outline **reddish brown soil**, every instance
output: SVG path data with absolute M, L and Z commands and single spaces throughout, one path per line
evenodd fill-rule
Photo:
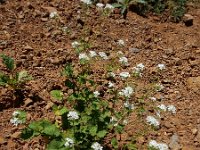
M 168 143 L 170 138 L 174 133 L 178 134 L 181 147 L 185 150 L 200 150 L 200 88 L 199 78 L 192 83 L 188 81 L 188 77 L 200 77 L 200 9 L 191 7 L 188 13 L 194 16 L 194 23 L 192 27 L 187 27 L 182 23 L 175 24 L 170 22 L 160 23 L 159 17 L 152 17 L 144 18 L 129 11 L 126 21 L 117 14 L 107 17 L 103 16 L 95 7 L 88 9 L 80 7 L 80 2 L 75 0 L 43 1 L 23 0 L 19 1 L 15 0 L 11 1 L 8 0 L 5 4 L 0 4 L 0 53 L 8 54 L 16 60 L 17 70 L 26 70 L 32 75 L 33 80 L 27 83 L 23 90 L 25 97 L 15 97 L 11 89 L 0 87 L 0 149 L 10 150 L 15 149 L 44 149 L 45 143 L 40 137 L 29 141 L 21 141 L 16 134 L 25 126 L 23 125 L 15 127 L 9 122 L 14 110 L 20 109 L 28 111 L 28 122 L 42 118 L 54 119 L 52 112 L 47 107 L 50 101 L 49 92 L 54 89 L 63 88 L 63 80 L 60 76 L 60 72 L 68 61 L 79 59 L 74 54 L 71 45 L 72 41 L 83 39 L 91 44 L 93 49 L 97 51 L 103 51 L 112 54 L 112 51 L 122 50 L 128 58 L 132 67 L 139 63 L 144 63 L 147 68 L 141 80 L 143 84 L 149 83 L 156 77 L 166 87 L 164 91 L 158 94 L 157 97 L 164 96 L 164 104 L 174 104 L 177 108 L 177 113 L 174 115 L 167 115 L 162 118 L 161 127 L 158 131 L 150 132 L 142 138 L 140 136 L 135 140 L 140 150 L 145 149 L 146 145 L 150 139 L 154 139 Z M 127 128 L 129 135 L 134 136 L 135 129 L 142 127 L 142 123 L 138 121 L 138 124 L 130 121 L 130 125 Z M 154 73 L 154 67 L 159 63 L 165 63 L 167 69 L 161 74 Z M 48 19 L 50 8 L 48 7 L 53 7 L 58 11 L 59 19 Z M 120 39 L 126 40 L 126 45 L 122 48 L 116 48 L 116 41 Z M 104 72 L 100 66 L 101 62 L 99 61 L 95 70 L 101 76 Z M 132 53 L 127 49 L 135 47 L 141 50 L 137 53 Z M 61 28 L 66 26 L 70 29 L 68 34 L 63 34 Z M 0 70 L 7 71 L 1 61 L 0 63 Z M 27 105 L 24 103 L 30 98 L 32 102 Z

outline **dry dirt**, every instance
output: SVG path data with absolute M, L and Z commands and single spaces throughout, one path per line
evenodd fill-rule
M 73 41 L 83 39 L 92 45 L 92 49 L 99 51 L 104 51 L 109 54 L 116 49 L 116 44 L 117 40 L 122 39 L 126 42 L 125 47 L 118 49 L 124 52 L 128 58 L 131 66 L 140 63 L 144 63 L 147 70 L 144 74 L 141 82 L 148 83 L 156 77 L 159 77 L 159 81 L 166 87 L 163 92 L 157 94 L 156 97 L 164 97 L 164 103 L 176 106 L 178 112 L 174 115 L 167 115 L 162 118 L 161 123 L 161 127 L 158 131 L 152 132 L 148 132 L 144 137 L 135 139 L 139 149 L 143 150 L 150 139 L 155 139 L 169 144 L 172 135 L 177 134 L 179 138 L 179 145 L 184 150 L 200 150 L 200 49 L 200 9 L 190 6 L 188 13 L 194 17 L 194 22 L 193 26 L 187 27 L 181 22 L 177 24 L 170 22 L 161 23 L 160 18 L 155 16 L 146 18 L 139 16 L 133 12 L 129 12 L 126 20 L 122 19 L 119 14 L 113 14 L 108 17 L 103 16 L 95 7 L 88 9 L 82 8 L 79 1 L 74 0 L 66 1 L 68 0 L 37 1 L 29 0 L 13 1 L 7 0 L 5 4 L 0 4 L 0 53 L 7 54 L 15 59 L 18 71 L 24 69 L 31 74 L 34 80 L 28 82 L 23 90 L 25 96 L 21 97 L 16 97 L 11 89 L 0 87 L 0 149 L 4 150 L 25 149 L 44 149 L 44 143 L 41 137 L 25 142 L 18 138 L 20 131 L 24 126 L 15 127 L 10 123 L 10 119 L 14 110 L 20 109 L 28 111 L 28 122 L 42 118 L 47 118 L 54 119 L 51 110 L 46 107 L 49 103 L 50 99 L 49 92 L 54 89 L 63 87 L 63 80 L 60 76 L 60 72 L 68 61 L 79 59 L 73 54 L 71 44 Z M 154 73 L 154 67 L 160 63 L 166 64 L 166 70 L 161 74 Z M 54 19 L 49 19 L 49 13 L 53 10 L 58 12 L 60 18 Z M 134 133 L 137 125 L 129 126 L 127 129 L 129 133 Z M 133 47 L 138 48 L 140 51 L 136 53 L 128 51 Z M 69 27 L 69 33 L 62 33 L 62 27 Z M 0 63 L 0 69 L 5 72 L 6 70 L 1 61 Z M 96 72 L 102 73 L 101 67 L 97 68 L 100 61 L 97 64 Z

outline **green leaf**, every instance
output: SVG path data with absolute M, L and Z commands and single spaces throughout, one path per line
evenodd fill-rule
M 111 142 L 112 146 L 116 149 L 118 148 L 118 142 L 116 138 L 112 138 Z
M 10 71 L 14 69 L 15 68 L 14 59 L 10 57 L 3 54 L 4 55 L 0 55 L 0 56 L 3 60 L 3 63 Z
M 130 143 L 126 145 L 126 148 L 129 150 L 137 150 L 137 148 L 135 144 L 132 144 Z
M 58 90 L 52 90 L 50 93 L 51 97 L 57 100 L 61 100 L 59 101 L 63 100 L 63 95 L 64 95 L 62 91 Z
M 55 111 L 55 115 L 60 116 L 68 112 L 68 109 L 65 107 L 63 107 L 63 108 L 55 110 L 54 113 Z
M 107 132 L 106 130 L 101 130 L 103 131 L 99 131 L 97 134 L 97 137 L 102 138 L 106 136 Z
M 63 73 L 62 71 L 62 75 L 64 75 L 68 77 L 72 77 L 73 75 L 73 68 L 71 64 L 67 64 L 65 67 Z
M 18 110 L 19 114 L 18 113 L 17 118 L 21 121 L 23 122 L 21 123 L 25 123 L 26 122 L 26 118 L 27 114 L 25 111 Z
M 123 6 L 123 5 L 119 3 L 115 3 L 111 5 L 114 6 L 112 7 L 119 8 Z
M 64 141 L 57 139 L 53 139 L 47 146 L 47 150 L 66 150 L 66 148 L 64 146 Z
M 9 81 L 9 77 L 6 75 L 2 73 L 0 73 L 0 86 L 5 86 Z
M 71 89 L 74 89 L 75 87 L 75 82 L 74 84 L 71 80 L 67 79 L 65 82 L 65 85 Z
M 29 128 L 24 128 L 26 129 L 23 129 L 21 136 L 21 138 L 25 140 L 30 138 L 34 136 L 34 131 L 33 130 Z
M 57 125 L 52 124 L 51 125 L 45 126 L 43 130 L 43 133 L 46 135 L 54 137 L 57 137 L 61 135 L 60 130 L 55 126 Z
M 19 74 L 18 72 L 16 76 L 17 82 L 24 82 L 30 80 L 31 80 L 31 76 L 29 76 L 27 71 L 23 70 L 24 71 L 20 71 Z
M 89 132 L 91 136 L 95 136 L 97 132 L 98 127 L 96 126 L 92 126 L 89 130 Z

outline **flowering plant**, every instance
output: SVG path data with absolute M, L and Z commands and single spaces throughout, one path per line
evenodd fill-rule
M 54 90 L 50 92 L 52 98 L 60 102 L 60 104 L 52 106 L 56 116 L 60 116 L 62 121 L 57 120 L 53 123 L 46 120 L 42 120 L 33 122 L 23 131 L 22 136 L 25 139 L 31 138 L 38 135 L 47 136 L 49 140 L 49 144 L 47 145 L 47 149 L 86 149 L 90 148 L 96 150 L 101 150 L 105 146 L 103 142 L 108 133 L 112 133 L 113 137 L 111 143 L 116 149 L 118 147 L 118 143 L 115 137 L 118 134 L 123 132 L 123 129 L 127 122 L 125 119 L 129 113 L 128 113 L 132 108 L 128 109 L 125 106 L 116 111 L 116 107 L 114 103 L 117 102 L 118 97 L 118 93 L 122 93 L 121 96 L 128 96 L 128 97 L 132 94 L 133 90 L 131 87 L 127 87 L 123 90 L 119 92 L 116 91 L 110 94 L 114 94 L 111 99 L 104 100 L 101 91 L 93 90 L 99 85 L 90 78 L 90 70 L 89 64 L 82 65 L 82 70 L 80 70 L 80 73 L 76 73 L 72 65 L 73 64 L 68 64 L 62 73 L 65 77 L 65 85 L 67 86 L 67 90 Z M 109 105 L 112 101 L 113 105 Z M 112 88 L 113 92 L 115 90 Z M 69 91 L 74 91 L 70 93 Z

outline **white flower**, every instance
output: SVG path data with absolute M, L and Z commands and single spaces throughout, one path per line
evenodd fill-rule
M 139 64 L 137 64 L 136 67 L 133 68 L 133 72 L 140 76 L 141 78 L 142 74 L 141 72 L 145 69 L 144 68 L 145 66 L 141 63 Z
M 89 58 L 86 53 L 80 53 L 79 56 L 80 61 L 81 59 L 88 60 L 89 60 Z
M 73 42 L 71 43 L 73 44 L 71 44 L 73 48 L 77 48 L 80 44 L 79 42 L 75 41 Z
M 114 78 L 115 77 L 115 73 L 111 72 L 109 72 L 108 76 L 109 74 L 109 76 Z
M 134 105 L 129 103 L 129 101 L 127 101 L 124 103 L 124 107 L 129 109 L 132 110 L 134 109 Z
M 120 77 L 125 78 L 130 77 L 130 76 L 129 72 L 122 72 L 118 75 L 120 75 Z
M 128 65 L 128 59 L 125 57 L 120 57 L 119 62 L 126 66 Z
M 167 110 L 167 107 L 163 104 L 159 105 L 157 107 L 162 110 L 165 111 Z
M 156 114 L 160 119 L 161 117 L 160 111 L 157 111 Z
M 67 116 L 69 120 L 75 120 L 79 119 L 78 113 L 75 111 L 69 111 L 68 115 Z
M 121 46 L 124 46 L 125 44 L 124 40 L 120 40 L 122 39 L 118 40 L 117 44 Z
M 22 121 L 19 119 L 15 117 L 11 119 L 10 118 L 10 123 L 15 124 L 13 125 L 18 126 L 18 124 L 22 124 Z
M 104 4 L 102 3 L 98 3 L 95 5 L 99 8 L 103 8 L 104 6 Z
M 94 93 L 93 91 L 94 97 L 98 97 L 100 95 L 99 91 L 95 91 Z
M 119 95 L 124 96 L 128 98 L 132 95 L 133 91 L 133 88 L 129 86 L 126 87 L 119 92 Z
M 115 84 L 109 81 L 108 86 L 110 88 L 114 87 Z
M 114 6 L 110 4 L 106 4 L 105 9 L 108 9 L 113 10 L 114 8 Z
M 114 123 L 118 121 L 116 117 L 112 116 L 110 120 L 111 123 Z
M 159 84 L 156 84 L 155 88 L 156 86 L 156 91 L 160 92 L 161 91 L 165 88 L 164 87 L 162 84 L 158 83 Z
M 176 107 L 173 105 L 169 105 L 168 107 L 167 105 L 167 110 L 175 114 L 176 112 Z
M 123 55 L 123 52 L 122 51 L 118 51 L 117 54 L 119 55 Z
M 154 101 L 158 100 L 154 97 L 149 97 L 150 100 Z
M 147 116 L 146 120 L 149 124 L 154 126 L 157 127 L 160 125 L 159 121 L 157 119 L 152 116 Z
M 15 117 L 21 113 L 18 111 L 14 111 L 12 114 L 13 117 Z
M 166 145 L 168 144 L 163 143 L 159 143 L 156 141 L 155 140 L 151 140 L 149 143 L 149 147 L 155 148 L 159 150 L 169 150 L 168 146 Z
M 164 70 L 166 68 L 164 64 L 158 64 L 157 67 L 159 70 Z
M 74 143 L 74 140 L 70 138 L 65 138 L 65 142 L 66 141 L 64 145 L 66 146 L 64 147 L 73 147 Z
M 109 59 L 108 58 L 108 57 L 105 52 L 99 52 L 100 57 L 101 57 L 105 60 Z
M 139 65 L 138 63 L 136 67 L 140 69 L 142 71 L 143 71 L 145 66 L 141 63 L 139 63 Z
M 50 18 L 53 19 L 51 18 L 56 18 L 58 15 L 56 11 L 55 12 L 51 12 L 49 15 Z
M 125 125 L 129 124 L 128 123 L 128 120 L 126 119 L 124 120 L 123 120 L 122 124 Z
M 89 53 L 90 57 L 94 57 L 98 55 L 97 54 L 95 51 L 89 51 L 90 55 Z
M 92 144 L 91 148 L 94 150 L 103 150 L 103 147 L 97 142 L 96 142 Z
M 80 1 L 88 5 L 92 4 L 92 1 L 90 0 L 82 0 Z

